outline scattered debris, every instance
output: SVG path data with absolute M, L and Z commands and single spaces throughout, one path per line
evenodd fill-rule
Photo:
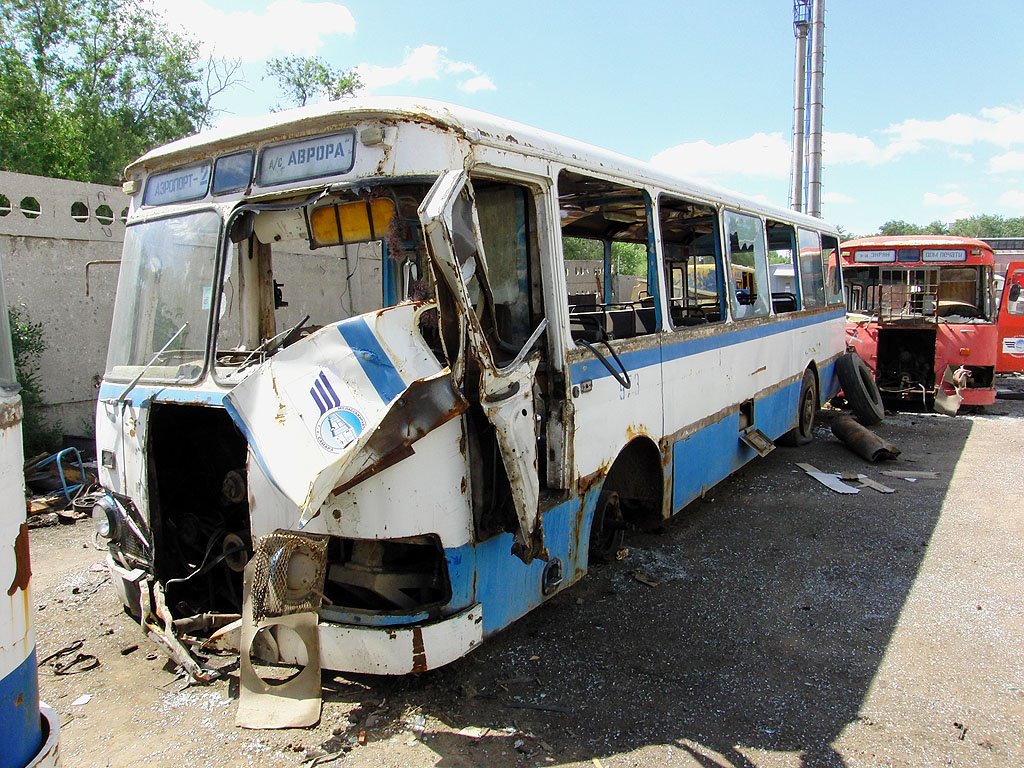
M 91 701 L 92 697 L 92 694 L 83 694 L 74 700 L 71 704 L 71 706 L 83 706 Z
M 490 733 L 491 729 L 487 727 L 469 726 L 458 731 L 458 735 L 469 738 L 476 739 L 481 739 Z
M 527 709 L 542 711 L 554 712 L 571 713 L 572 709 L 564 706 L 551 704 L 536 704 L 532 703 L 515 701 L 506 699 L 501 702 L 506 708 Z
M 892 477 L 910 480 L 925 479 L 938 479 L 938 473 L 933 471 L 912 471 L 890 470 L 884 470 L 881 474 Z
M 642 572 L 636 571 L 632 574 L 635 580 L 650 587 L 658 587 L 661 582 Z
M 805 472 L 805 473 L 835 492 L 843 494 L 854 494 L 859 493 L 859 489 L 851 486 L 843 482 L 833 473 L 822 472 L 814 466 L 807 463 L 797 462 L 796 465 Z
M 134 644 L 121 649 L 120 653 L 122 656 L 126 656 L 137 651 L 139 647 L 138 644 Z
M 59 515 L 55 512 L 42 512 L 44 513 L 34 514 L 28 517 L 27 523 L 27 527 L 31 529 L 55 526 L 59 524 Z
M 833 434 L 849 448 L 863 458 L 872 462 L 897 458 L 901 451 L 896 446 L 886 442 L 876 434 L 846 414 L 833 418 L 831 427 Z
M 79 652 L 84 644 L 84 639 L 79 639 L 40 660 L 37 666 L 42 667 L 48 665 L 52 667 L 55 675 L 68 675 L 77 674 L 97 668 L 101 664 L 94 654 Z M 66 658 L 75 653 L 74 657 Z

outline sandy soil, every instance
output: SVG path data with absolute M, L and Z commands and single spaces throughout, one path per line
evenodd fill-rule
M 40 667 L 41 695 L 61 714 L 64 766 L 300 766 L 323 754 L 346 766 L 664 766 L 788 768 L 819 766 L 1024 766 L 1024 522 L 1020 508 L 1020 479 L 1024 474 L 1024 401 L 1000 400 L 986 412 L 949 417 L 910 413 L 890 414 L 877 431 L 904 451 L 899 461 L 869 466 L 830 435 L 826 412 L 812 444 L 802 449 L 778 449 L 725 482 L 657 532 L 627 536 L 628 557 L 593 569 L 587 578 L 456 664 L 412 678 L 323 675 L 323 717 L 315 729 L 253 732 L 234 727 L 237 676 L 207 687 L 189 686 L 120 608 L 92 542 L 89 522 L 31 532 L 39 659 L 78 640 L 101 664 L 78 674 L 56 676 L 51 663 Z M 858 471 L 897 489 L 895 494 L 836 495 L 796 469 L 799 460 L 827 471 Z M 881 469 L 934 470 L 939 479 L 906 480 L 880 475 Z M 999 384 L 1024 392 L 1024 380 L 1012 379 Z

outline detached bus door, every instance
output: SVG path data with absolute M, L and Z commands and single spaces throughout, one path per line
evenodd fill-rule
M 1008 266 L 1000 302 L 998 320 L 999 348 L 996 369 L 996 373 L 1024 371 L 1024 262 L 1012 262 Z

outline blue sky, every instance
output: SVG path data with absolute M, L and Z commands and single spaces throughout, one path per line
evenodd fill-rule
M 214 55 L 242 58 L 244 80 L 216 100 L 223 122 L 265 113 L 282 100 L 272 80 L 262 80 L 267 56 L 320 55 L 336 68 L 357 68 L 369 93 L 419 96 L 454 102 L 527 123 L 658 164 L 680 175 L 712 181 L 775 204 L 788 204 L 793 92 L 794 46 L 791 0 L 581 2 L 521 0 L 515 3 L 387 1 L 315 2 L 308 0 L 153 0 L 173 28 L 180 25 Z M 1024 1 L 903 0 L 826 0 L 823 216 L 854 234 L 872 234 L 888 219 L 901 219 L 920 224 L 978 214 L 1024 216 Z

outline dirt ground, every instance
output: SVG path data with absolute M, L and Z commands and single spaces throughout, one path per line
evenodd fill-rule
M 323 717 L 315 729 L 255 732 L 234 727 L 237 675 L 208 687 L 189 687 L 121 609 L 91 543 L 91 524 L 34 530 L 31 540 L 40 660 L 78 639 L 100 665 L 73 675 L 56 676 L 50 663 L 40 667 L 41 696 L 60 713 L 64 766 L 302 766 L 325 754 L 337 766 L 526 766 L 676 766 L 750 768 L 898 766 L 1021 766 L 1024 762 L 1024 525 L 1020 509 L 1020 478 L 1024 476 L 1024 401 L 1000 399 L 984 412 L 950 418 L 926 413 L 890 414 L 876 432 L 902 449 L 900 460 L 872 466 L 833 438 L 825 411 L 810 447 L 776 450 L 720 485 L 656 533 L 627 536 L 627 557 L 593 569 L 587 578 L 456 663 L 420 676 L 396 678 L 323 674 Z M 894 494 L 837 495 L 798 470 L 798 460 L 828 471 L 857 471 L 896 489 Z M 879 474 L 890 469 L 937 472 L 938 479 L 906 480 Z M 1000 379 L 999 388 L 1024 392 L 1024 379 Z

